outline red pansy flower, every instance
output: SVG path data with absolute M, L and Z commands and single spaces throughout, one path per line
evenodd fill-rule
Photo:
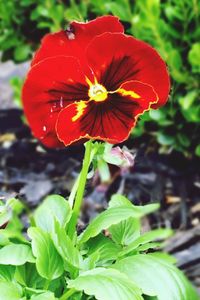
M 123 33 L 123 28 L 118 19 L 112 16 L 105 16 L 86 23 L 72 22 L 68 30 L 46 35 L 32 62 L 32 66 L 29 72 L 23 88 L 23 101 L 25 113 L 34 135 L 47 147 L 60 147 L 69 145 L 80 140 L 91 139 L 103 140 L 112 143 L 119 143 L 127 139 L 139 115 L 152 108 L 157 108 L 165 104 L 168 97 L 170 85 L 166 65 L 156 51 L 147 44 Z

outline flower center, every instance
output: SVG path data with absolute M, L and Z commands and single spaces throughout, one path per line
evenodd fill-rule
M 106 100 L 107 98 L 108 93 L 106 89 L 103 85 L 97 83 L 95 84 L 90 86 L 90 88 L 88 94 L 91 100 L 93 100 L 97 102 L 101 102 Z

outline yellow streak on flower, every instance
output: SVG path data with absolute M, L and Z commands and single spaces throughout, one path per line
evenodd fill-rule
M 73 118 L 72 116 L 72 121 L 74 122 L 76 121 L 83 115 L 84 111 L 84 110 L 87 106 L 84 101 L 79 101 L 81 102 L 76 103 L 77 107 L 77 112 L 75 116 Z
M 128 91 L 120 88 L 120 89 L 117 90 L 118 94 L 119 93 L 123 96 L 131 96 L 133 98 L 138 99 L 142 97 L 133 91 Z
M 89 86 L 88 94 L 89 98 L 89 101 L 101 102 L 106 100 L 108 96 L 108 92 L 104 86 L 98 83 L 98 82 L 95 76 L 94 81 L 94 83 L 92 83 L 88 77 L 85 77 L 85 79 L 87 83 Z
M 89 87 L 93 86 L 94 82 L 93 84 L 87 76 L 85 76 L 85 79 L 87 83 L 89 86 Z M 96 82 L 96 77 L 95 80 Z

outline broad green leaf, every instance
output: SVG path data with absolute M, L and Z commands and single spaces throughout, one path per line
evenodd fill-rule
M 140 219 L 138 218 L 130 218 L 128 219 L 123 221 L 117 224 L 113 225 L 108 229 L 111 234 L 113 239 L 115 243 L 123 245 L 127 245 L 140 236 Z M 117 207 L 123 205 L 131 206 L 133 205 L 125 196 L 118 194 L 114 194 L 116 195 L 113 195 L 109 204 L 109 207 Z
M 0 300 L 20 300 L 22 296 L 22 290 L 20 286 L 16 284 L 9 282 L 0 281 Z
M 107 229 L 112 225 L 120 223 L 122 221 L 129 219 L 130 217 L 137 218 L 141 218 L 141 217 L 158 209 L 159 205 L 157 204 L 151 204 L 143 206 L 135 206 L 130 203 L 125 197 L 120 197 L 118 206 L 115 205 L 117 200 L 112 200 L 110 205 L 112 206 L 107 209 L 107 210 L 100 214 L 94 219 L 92 221 L 88 226 L 85 231 L 81 234 L 79 238 L 79 242 L 82 243 L 99 234 L 102 230 Z M 121 201 L 127 201 L 126 206 L 125 204 L 121 205 Z M 112 203 L 114 202 L 115 204 Z
M 8 238 L 8 237 L 1 233 L 5 230 L 0 230 L 0 245 L 1 247 L 4 246 L 8 245 L 10 242 Z
M 165 239 L 169 237 L 173 234 L 173 231 L 170 229 L 164 229 L 160 228 L 162 229 L 156 229 L 149 232 L 144 233 L 144 234 L 136 239 L 125 248 L 124 249 L 120 254 L 120 256 L 123 256 L 135 250 L 140 246 L 156 240 L 161 240 Z
M 19 284 L 30 287 L 37 286 L 43 286 L 46 280 L 39 275 L 36 268 L 36 264 L 30 263 L 26 263 L 26 264 L 19 266 L 16 267 L 15 276 L 15 278 Z
M 97 216 L 88 226 L 85 231 L 81 234 L 80 239 L 80 243 L 86 242 L 89 239 L 97 235 L 103 230 L 109 228 L 111 225 L 120 223 L 122 221 L 127 219 L 131 217 L 138 218 L 142 217 L 142 216 L 155 210 L 158 206 L 156 204 L 154 205 L 148 205 L 144 207 L 140 207 L 132 206 L 133 207 L 123 206 L 110 208 L 105 211 Z
M 130 208 L 133 204 L 124 196 L 120 194 L 114 194 L 111 198 L 110 202 L 109 203 L 109 208 L 114 207 L 125 206 L 129 206 Z
M 178 300 L 198 300 L 199 298 L 187 279 L 181 271 L 167 261 L 163 259 L 153 256 L 149 255 L 139 254 L 140 255 L 131 256 L 123 259 L 117 262 L 113 267 L 118 270 L 124 273 L 139 286 L 142 290 L 144 294 L 152 296 L 157 296 L 159 300 L 167 300 L 171 299 Z
M 67 200 L 64 198 L 58 195 L 52 195 L 45 198 L 45 199 L 41 205 L 39 206 L 35 212 L 34 216 L 35 220 L 37 226 L 44 230 L 44 231 L 51 232 L 53 231 L 54 223 L 54 218 L 56 218 L 62 227 L 65 227 L 69 220 L 70 220 L 72 212 L 71 208 Z
M 112 299 L 119 300 L 142 300 L 141 291 L 133 282 L 129 280 L 129 278 L 120 272 L 116 270 L 101 268 L 98 268 L 85 272 L 78 276 L 75 280 L 68 280 L 68 288 L 74 288 L 79 291 L 83 290 L 86 294 L 90 295 L 94 295 L 96 299 L 101 300 L 108 300 Z
M 141 252 L 146 251 L 150 249 L 161 248 L 162 246 L 163 245 L 159 242 L 151 242 L 144 244 L 140 246 L 137 248 L 137 252 Z
M 33 253 L 36 258 L 36 265 L 38 273 L 43 277 L 49 280 L 52 280 L 57 278 L 62 275 L 64 269 L 63 265 L 63 261 L 60 255 L 55 247 L 53 242 L 49 233 L 43 231 L 39 228 L 38 228 L 33 227 L 28 229 L 28 234 L 32 240 L 32 249 Z
M 81 256 L 77 248 L 75 248 L 71 240 L 67 235 L 65 229 L 61 227 L 59 222 L 55 219 L 54 222 L 54 229 L 51 235 L 54 245 L 56 248 L 58 252 L 63 259 L 65 263 L 65 270 L 69 271 L 70 272 L 74 270 L 70 268 L 72 267 L 72 266 L 78 269 L 81 261 Z
M 55 300 L 58 298 L 55 298 L 54 294 L 51 292 L 45 292 L 38 295 L 33 295 L 31 298 L 31 300 Z
M 113 243 L 113 242 L 110 238 L 103 235 L 104 234 L 99 234 L 99 235 L 89 240 L 87 243 L 88 248 L 89 248 L 88 252 L 89 256 L 90 254 L 98 252 L 99 256 L 98 262 L 102 264 L 101 265 L 109 261 L 115 260 L 117 257 L 117 256 L 121 249 L 121 247 Z
M 177 263 L 177 259 L 173 256 L 167 253 L 163 252 L 156 251 L 156 252 L 149 254 L 150 255 L 159 258 L 157 259 L 162 259 L 164 261 L 168 262 L 170 264 L 175 264 Z
M 97 265 L 98 260 L 99 262 L 100 256 L 100 255 L 98 251 L 95 252 L 90 255 L 85 259 L 84 260 L 81 265 L 81 270 L 87 271 L 88 270 L 94 269 Z
M 1 246 L 8 244 L 13 240 L 16 242 L 16 241 L 20 243 L 26 244 L 30 244 L 29 243 L 25 238 L 22 233 L 16 230 L 17 231 L 10 229 L 9 230 L 6 226 L 6 229 L 1 229 L 0 232 L 0 245 L 3 245 Z
M 13 278 L 15 273 L 15 268 L 14 266 L 4 265 L 0 265 L 0 282 L 1 280 L 12 281 Z
M 35 259 L 32 254 L 31 247 L 27 245 L 19 244 L 9 244 L 11 245 L 7 245 L 0 249 L 0 264 L 5 265 L 13 265 L 17 266 L 25 264 L 27 262 L 35 262 Z
M 115 243 L 123 245 L 127 245 L 140 236 L 140 220 L 135 218 L 130 218 L 128 219 L 123 221 L 115 225 L 112 225 L 108 230 L 111 234 L 112 238 Z

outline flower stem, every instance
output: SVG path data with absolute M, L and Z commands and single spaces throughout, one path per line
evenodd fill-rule
M 73 214 L 70 222 L 69 229 L 68 233 L 71 239 L 73 239 L 76 228 L 77 222 L 80 212 L 83 196 L 84 194 L 87 177 L 88 171 L 91 161 L 91 154 L 92 146 L 92 142 L 91 140 L 86 143 L 85 144 L 85 149 L 86 147 L 81 173 L 80 172 L 79 184 L 75 199 L 73 211 Z
M 60 298 L 60 300 L 66 300 L 75 293 L 78 292 L 73 288 L 69 290 L 64 293 Z

